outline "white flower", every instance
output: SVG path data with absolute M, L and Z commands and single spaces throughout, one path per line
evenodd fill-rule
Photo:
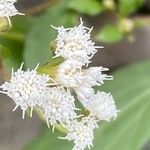
M 83 85 L 87 87 L 100 86 L 102 84 L 104 84 L 104 80 L 111 80 L 114 78 L 111 76 L 103 73 L 101 73 L 109 70 L 108 68 L 104 68 L 100 66 L 101 67 L 91 67 L 87 69 L 84 70 L 84 74 L 85 78 Z
M 81 86 L 82 87 L 86 87 L 90 88 L 94 86 L 99 85 L 99 86 L 104 83 L 104 80 L 112 80 L 112 76 L 109 76 L 106 74 L 101 73 L 104 71 L 108 71 L 108 69 L 107 68 L 99 67 L 91 67 L 87 69 L 82 69 L 82 63 L 76 61 L 72 59 L 64 61 L 62 64 L 59 65 L 56 75 L 56 81 L 62 85 L 66 87 L 78 88 L 76 89 L 79 90 Z
M 78 110 L 75 107 L 74 101 L 75 101 L 74 97 L 68 92 L 63 88 L 61 87 L 51 87 L 53 88 L 49 88 L 47 92 L 47 97 L 46 99 L 41 106 L 42 109 L 44 113 L 44 117 L 46 118 L 47 124 L 49 127 L 49 124 L 55 126 L 56 123 L 60 123 L 62 124 L 71 120 L 77 117 L 75 110 Z
M 47 75 L 38 75 L 36 71 L 37 67 L 33 70 L 29 71 L 31 70 L 23 71 L 22 69 L 23 63 L 20 68 L 15 72 L 14 73 L 12 69 L 12 74 L 11 78 L 9 82 L 5 82 L 1 87 L 2 89 L 1 93 L 3 93 L 7 95 L 16 103 L 16 107 L 13 109 L 15 110 L 20 106 L 23 112 L 23 119 L 26 111 L 28 107 L 31 107 L 31 114 L 32 116 L 33 107 L 40 103 L 44 99 L 46 90 L 48 85 L 49 85 L 48 82 L 50 79 Z
M 58 35 L 56 40 L 57 42 L 56 53 L 55 51 L 56 56 L 54 57 L 58 57 L 61 56 L 65 58 L 66 59 L 73 59 L 81 62 L 85 64 L 87 63 L 88 64 L 92 56 L 97 52 L 96 48 L 103 48 L 100 46 L 95 46 L 95 43 L 90 40 L 91 36 L 90 32 L 92 31 L 92 28 L 90 29 L 84 26 L 82 20 L 79 26 L 75 26 L 74 28 L 64 28 L 63 26 L 56 28 L 57 27 L 53 27 L 58 30 Z
M 83 78 L 83 73 L 81 71 L 81 64 L 73 60 L 67 60 L 65 61 L 61 64 L 59 66 L 56 74 L 56 78 L 55 80 L 63 86 L 66 87 L 78 87 L 81 82 L 82 82 Z
M 104 83 L 104 80 L 112 80 L 113 77 L 106 74 L 101 73 L 104 71 L 108 71 L 108 69 L 107 68 L 99 67 L 90 67 L 90 68 L 82 70 L 82 79 L 78 85 L 78 87 L 75 87 L 74 90 L 76 91 L 78 99 L 82 102 L 83 105 L 91 99 L 92 96 L 93 98 L 94 91 L 93 86 L 99 86 Z
M 111 121 L 109 120 L 114 119 L 116 118 L 119 111 L 116 108 L 116 106 L 113 98 L 112 95 L 109 94 L 104 92 L 98 92 L 97 94 L 93 95 L 93 98 L 91 95 L 91 99 L 87 102 L 86 103 L 86 107 L 90 112 L 91 115 L 96 117 L 96 119 L 100 120 Z
M 23 14 L 18 12 L 18 11 L 15 7 L 14 2 L 15 4 L 16 0 L 0 0 L 0 17 L 7 17 L 8 20 L 10 25 L 11 25 L 10 17 L 12 16 L 19 15 L 25 15 Z
M 94 137 L 93 135 L 93 131 L 97 126 L 97 125 L 94 119 L 89 117 L 87 118 L 81 118 L 83 119 L 79 122 L 76 120 L 71 121 L 67 126 L 66 124 L 67 133 L 66 137 L 62 137 L 62 139 L 66 139 L 70 141 L 73 141 L 75 145 L 74 144 L 73 150 L 84 150 L 87 146 L 90 149 L 93 145 L 93 141 Z
M 107 75 L 102 73 L 104 71 L 108 71 L 108 69 L 107 68 L 99 67 L 91 67 L 87 69 L 82 69 L 82 65 L 78 62 L 70 59 L 65 61 L 61 64 L 59 66 L 56 75 L 56 81 L 61 85 L 65 87 L 74 89 L 80 102 L 82 103 L 85 108 L 87 104 L 92 98 L 93 100 L 94 91 L 93 86 L 99 86 L 104 83 L 104 80 L 112 80 L 112 76 Z

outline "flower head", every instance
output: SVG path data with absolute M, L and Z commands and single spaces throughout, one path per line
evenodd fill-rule
M 73 141 L 75 145 L 74 146 L 73 150 L 84 150 L 87 146 L 90 149 L 93 145 L 93 140 L 94 138 L 93 131 L 97 126 L 96 121 L 91 118 L 87 117 L 89 118 L 83 118 L 80 122 L 76 120 L 71 121 L 70 123 L 66 125 L 66 128 L 68 132 L 67 133 L 66 137 L 65 137 L 61 139 L 66 139 L 70 141 Z
M 81 71 L 81 64 L 76 61 L 72 60 L 66 60 L 66 61 L 59 65 L 56 76 L 56 81 L 62 85 L 62 86 L 69 87 L 78 87 L 79 85 L 83 80 L 83 73 Z
M 48 126 L 50 125 L 48 124 L 55 126 L 56 123 L 60 123 L 62 124 L 67 122 L 71 120 L 76 118 L 77 116 L 75 110 L 76 110 L 74 102 L 75 100 L 73 96 L 68 92 L 66 92 L 64 88 L 60 87 L 51 87 L 53 88 L 49 88 L 47 92 L 47 97 L 41 106 L 42 109 L 44 113 L 44 118 L 45 116 Z
M 112 76 L 105 74 L 103 74 L 104 71 L 108 71 L 108 69 L 107 68 L 99 67 L 91 67 L 87 69 L 83 69 L 82 72 L 82 81 L 81 81 L 79 86 L 76 88 L 75 89 L 76 92 L 79 99 L 82 102 L 83 106 L 85 102 L 91 100 L 89 99 L 93 98 L 94 91 L 93 87 L 96 86 L 101 86 L 104 82 L 106 80 L 112 80 L 113 78 Z
M 112 80 L 113 78 L 113 77 L 102 72 L 104 72 L 109 70 L 108 68 L 104 68 L 100 66 L 101 67 L 91 67 L 87 69 L 84 70 L 84 74 L 85 78 L 83 85 L 85 85 L 87 87 L 99 86 L 105 83 L 103 82 L 106 80 Z
M 47 88 L 48 85 L 48 81 L 51 79 L 46 75 L 39 75 L 36 70 L 36 67 L 34 70 L 30 70 L 24 71 L 22 69 L 23 63 L 20 68 L 15 72 L 12 71 L 12 75 L 10 80 L 9 82 L 5 82 L 1 87 L 2 89 L 1 93 L 7 94 L 16 104 L 16 106 L 14 110 L 18 107 L 19 107 L 19 105 L 23 112 L 23 117 L 24 119 L 25 112 L 29 106 L 30 107 L 32 108 L 41 102 L 45 96 L 45 92 Z
M 113 98 L 112 95 L 109 94 L 104 92 L 99 92 L 95 95 L 93 95 L 93 98 L 86 103 L 86 106 L 87 108 L 90 112 L 93 117 L 94 115 L 96 119 L 101 120 L 110 121 L 111 119 L 115 119 L 117 116 L 119 111 L 116 108 L 116 106 Z
M 1 0 L 0 3 L 0 17 L 7 17 L 10 25 L 11 25 L 10 17 L 12 16 L 19 15 L 25 15 L 23 14 L 18 12 L 18 11 L 15 7 L 14 2 L 15 4 L 16 0 Z
M 97 52 L 96 48 L 103 48 L 101 47 L 95 46 L 95 43 L 91 41 L 91 36 L 90 32 L 92 31 L 92 28 L 90 29 L 84 26 L 82 20 L 79 26 L 75 26 L 74 28 L 64 28 L 63 26 L 56 28 L 57 27 L 53 27 L 58 30 L 58 35 L 56 39 L 57 43 L 56 53 L 56 57 L 59 56 L 61 56 L 65 58 L 66 59 L 74 59 L 81 62 L 85 64 L 87 63 L 88 64 L 92 56 Z

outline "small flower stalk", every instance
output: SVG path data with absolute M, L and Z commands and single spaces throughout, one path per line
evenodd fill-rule
M 6 17 L 7 18 L 10 26 L 12 25 L 11 22 L 10 17 L 17 15 L 25 15 L 22 13 L 18 12 L 18 10 L 16 9 L 14 4 L 18 1 L 16 0 L 0 0 L 0 17 L 3 17 L 1 18 Z
M 47 74 L 47 72 L 43 73 L 38 72 L 38 66 L 32 70 L 23 71 L 23 63 L 21 66 L 16 72 L 12 71 L 12 75 L 10 81 L 5 82 L 0 86 L 1 90 L 0 92 L 7 95 L 15 102 L 16 106 L 14 109 L 15 111 L 19 106 L 23 113 L 23 118 L 25 117 L 25 113 L 29 107 L 31 113 L 29 114 L 32 116 L 33 109 L 37 107 L 40 109 L 47 123 L 48 127 L 52 126 L 54 130 L 56 124 L 61 124 L 67 132 L 65 137 L 61 137 L 61 139 L 72 141 L 74 144 L 73 150 L 82 150 L 93 147 L 94 131 L 98 127 L 98 123 L 103 120 L 108 122 L 116 118 L 118 114 L 118 110 L 117 109 L 112 94 L 101 91 L 95 92 L 94 89 L 95 86 L 100 86 L 104 84 L 105 80 L 111 80 L 114 78 L 111 76 L 106 74 L 107 68 L 103 68 L 102 66 L 96 67 L 88 67 L 88 65 L 91 61 L 91 59 L 101 46 L 95 46 L 95 43 L 91 39 L 91 34 L 92 28 L 88 28 L 83 25 L 82 19 L 80 25 L 72 28 L 57 27 L 53 27 L 58 33 L 56 40 L 56 45 L 55 54 L 54 58 L 62 58 L 65 60 L 57 66 L 53 77 Z M 8 3 L 11 3 L 11 6 L 16 1 L 10 0 L 5 1 L 3 0 L 0 5 Z M 82 107 L 78 109 L 76 103 L 81 103 Z M 87 110 L 85 114 L 83 110 Z

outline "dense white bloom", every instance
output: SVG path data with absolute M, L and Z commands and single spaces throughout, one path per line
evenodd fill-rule
M 89 117 L 87 118 L 83 118 L 80 122 L 76 120 L 71 121 L 67 126 L 66 124 L 67 133 L 66 137 L 65 137 L 61 139 L 66 139 L 70 141 L 73 141 L 75 145 L 74 146 L 73 150 L 84 150 L 87 146 L 90 149 L 93 145 L 93 141 L 94 137 L 93 135 L 93 131 L 97 126 L 97 125 L 94 119 Z
M 63 88 L 61 87 L 51 87 L 53 88 L 49 88 L 47 92 L 47 97 L 41 106 L 42 109 L 44 113 L 44 118 L 45 116 L 48 126 L 50 125 L 48 124 L 55 126 L 56 123 L 62 123 L 62 124 L 76 118 L 77 116 L 75 110 L 76 110 L 74 102 L 75 100 L 73 96 Z
M 112 80 L 113 78 L 112 76 L 102 73 L 109 70 L 108 68 L 104 68 L 100 66 L 101 67 L 91 67 L 87 69 L 84 70 L 84 73 L 85 79 L 83 83 L 83 85 L 87 87 L 100 86 L 100 85 L 105 83 L 103 82 L 106 80 Z
M 94 91 L 93 86 L 99 86 L 104 83 L 104 80 L 112 80 L 113 78 L 113 77 L 106 74 L 101 73 L 104 71 L 108 71 L 108 69 L 107 68 L 99 67 L 91 67 L 87 69 L 85 69 L 81 72 L 83 72 L 83 79 L 81 83 L 80 81 L 80 85 L 76 88 L 73 89 L 76 91 L 78 99 L 79 99 L 84 106 L 86 106 L 86 103 L 92 99 L 94 94 Z
M 59 65 L 56 77 L 57 82 L 66 87 L 70 87 L 74 89 L 77 94 L 78 99 L 81 101 L 84 106 L 86 105 L 85 103 L 89 101 L 91 99 L 91 95 L 93 98 L 94 91 L 92 87 L 95 86 L 99 86 L 104 83 L 104 80 L 111 80 L 112 78 L 113 77 L 106 74 L 103 74 L 104 71 L 108 71 L 108 69 L 107 68 L 99 67 L 91 67 L 87 69 L 82 69 L 80 65 L 77 61 L 73 60 L 67 60 L 60 65 Z
M 56 80 L 61 84 L 66 87 L 70 87 L 75 88 L 80 92 L 79 90 L 81 89 L 82 91 L 82 87 L 90 88 L 94 86 L 103 84 L 104 82 L 104 80 L 111 80 L 112 78 L 112 76 L 109 76 L 106 74 L 101 73 L 104 71 L 108 71 L 108 69 L 107 68 L 99 67 L 91 67 L 88 69 L 82 69 L 82 63 L 70 59 L 65 61 L 61 64 L 59 66 L 56 75 Z
M 112 95 L 109 94 L 104 92 L 98 92 L 97 94 L 93 95 L 93 98 L 91 95 L 91 99 L 87 102 L 86 101 L 86 106 L 88 110 L 89 110 L 91 115 L 96 117 L 98 120 L 102 120 L 109 121 L 112 119 L 115 119 L 117 117 L 118 111 L 116 108 L 116 106 L 113 98 Z
M 83 80 L 83 73 L 81 71 L 81 66 L 80 66 L 81 64 L 73 60 L 66 60 L 66 61 L 59 65 L 56 75 L 56 81 L 62 85 L 66 87 L 78 87 L 79 85 Z
M 79 99 L 82 103 L 84 105 L 85 105 L 84 103 L 93 97 L 94 91 L 93 86 L 99 86 L 104 83 L 104 80 L 112 80 L 113 78 L 113 77 L 106 74 L 102 73 L 104 71 L 108 71 L 108 69 L 107 68 L 99 67 L 90 67 L 90 68 L 82 70 L 83 74 L 82 77 L 83 75 L 83 79 L 82 81 L 78 87 L 74 89 L 76 92 Z
M 100 46 L 95 46 L 95 43 L 91 41 L 91 36 L 90 32 L 92 31 L 92 28 L 90 29 L 84 26 L 82 20 L 79 26 L 76 26 L 72 28 L 64 28 L 63 26 L 56 28 L 57 27 L 53 27 L 58 30 L 58 35 L 56 40 L 57 42 L 56 53 L 55 51 L 56 55 L 55 57 L 61 56 L 65 58 L 66 59 L 73 59 L 81 62 L 85 64 L 87 63 L 88 64 L 92 56 L 97 52 L 96 48 L 103 48 Z
M 20 68 L 15 72 L 12 71 L 12 75 L 10 81 L 8 82 L 4 82 L 1 87 L 2 89 L 1 93 L 7 94 L 16 104 L 16 106 L 14 110 L 18 107 L 20 106 L 23 112 L 23 119 L 26 111 L 28 107 L 31 107 L 31 112 L 32 114 L 33 107 L 38 104 L 44 99 L 46 90 L 48 85 L 49 85 L 48 82 L 50 79 L 47 75 L 41 75 L 37 74 L 36 67 L 34 70 L 30 70 L 24 71 L 22 69 L 23 63 Z
M 11 25 L 10 17 L 12 16 L 19 15 L 25 15 L 23 14 L 18 12 L 18 11 L 15 7 L 14 2 L 15 4 L 16 0 L 0 0 L 0 17 L 7 17 L 10 25 Z

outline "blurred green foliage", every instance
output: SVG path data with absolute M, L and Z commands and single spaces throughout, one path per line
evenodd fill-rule
M 123 33 L 116 27 L 118 26 L 112 25 L 108 25 L 104 26 L 97 36 L 96 38 L 99 39 L 104 42 L 111 43 L 116 42 L 122 39 L 123 37 Z
M 1 36 L 0 37 L 0 44 L 3 45 L 3 47 L 1 46 L 0 50 L 1 50 L 2 55 L 3 57 L 3 52 L 7 57 L 7 61 L 4 61 L 4 66 L 6 66 L 8 70 L 11 70 L 12 66 L 15 69 L 17 69 L 20 65 L 23 60 L 23 51 L 26 38 L 26 33 L 30 30 L 29 26 L 31 27 L 34 21 L 34 18 L 26 17 L 28 16 L 22 17 L 18 17 L 18 16 L 14 18 L 13 23 L 14 25 L 12 29 L 6 33 Z M 3 60 L 5 60 L 4 58 Z
M 113 14 L 117 17 L 114 18 L 114 24 L 112 24 L 112 25 L 108 23 L 101 29 L 99 29 L 99 31 L 96 36 L 98 38 L 95 38 L 99 41 L 106 43 L 113 43 L 118 42 L 124 37 L 128 34 L 132 34 L 131 33 L 134 29 L 133 27 L 131 30 L 127 30 L 128 26 L 128 23 L 125 23 L 122 27 L 121 25 L 121 31 L 120 28 L 120 22 L 122 22 L 122 20 L 128 20 L 128 17 L 134 13 L 136 13 L 139 8 L 142 7 L 144 1 L 142 0 L 117 0 L 119 1 L 111 0 L 80 0 L 70 0 L 68 6 L 70 8 L 74 10 L 80 14 L 84 15 L 94 16 L 102 14 L 100 13 L 110 12 L 108 13 Z M 129 23 L 132 22 L 133 26 L 136 20 L 132 19 Z M 108 30 L 108 31 L 105 30 L 109 29 Z
M 93 16 L 98 14 L 102 12 L 103 11 L 103 7 L 102 4 L 95 0 L 85 0 L 87 1 L 83 0 L 71 0 L 70 2 L 69 0 L 68 7 L 68 8 L 73 9 L 79 12 L 80 13 L 89 15 Z
M 144 1 L 145 0 L 119 0 L 119 11 L 120 15 L 126 16 L 131 14 L 132 13 L 136 12 L 142 5 Z

